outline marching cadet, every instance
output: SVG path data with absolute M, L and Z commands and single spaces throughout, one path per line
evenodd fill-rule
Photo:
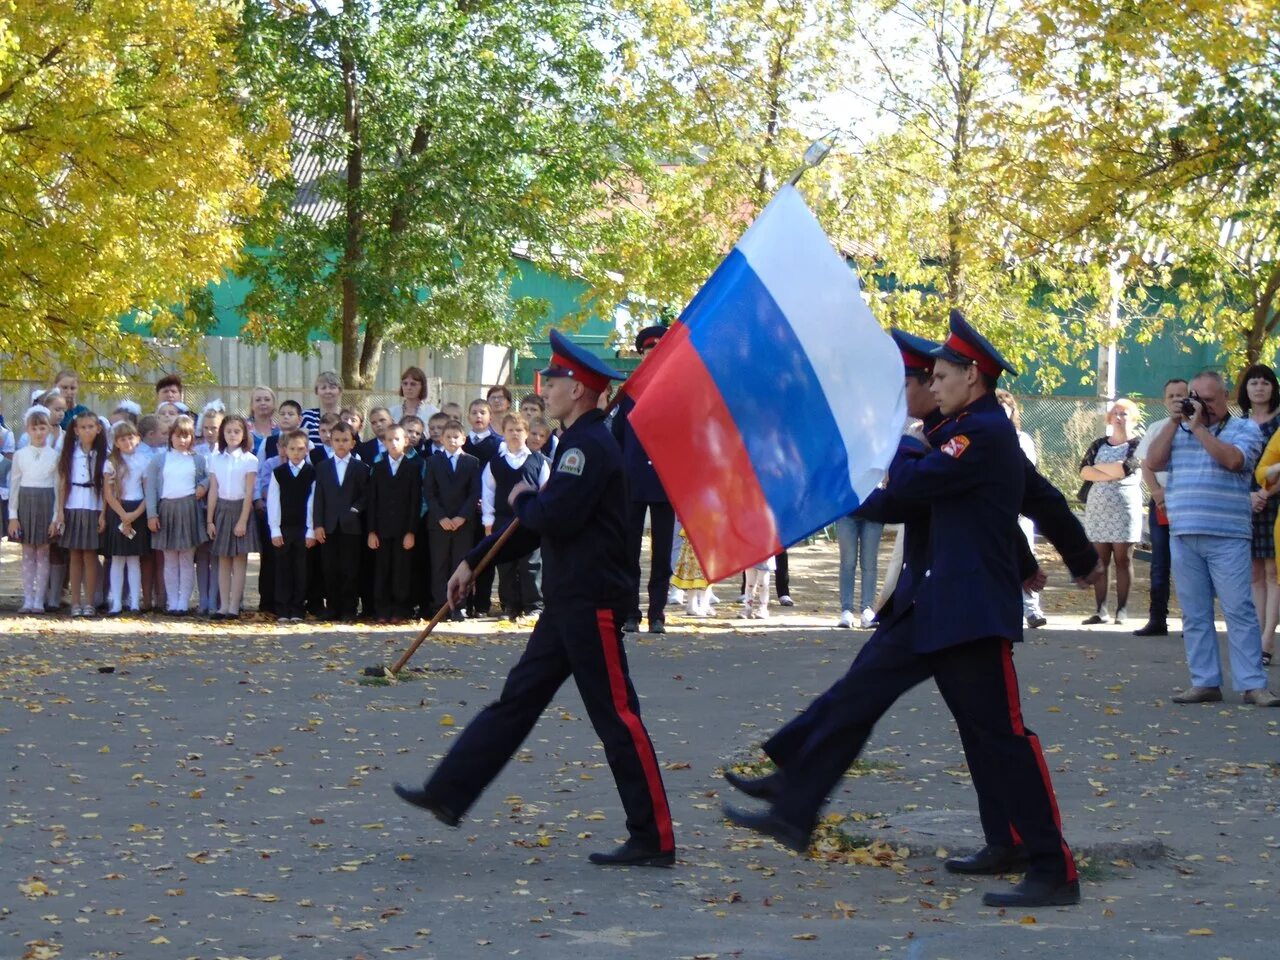
M 1062 836 L 1057 806 L 1037 738 L 1023 723 L 1010 644 L 1021 639 L 1021 585 L 1016 538 L 1019 511 L 1034 517 L 1063 553 L 1072 572 L 1082 579 L 1098 575 L 1097 561 L 1059 493 L 1030 468 L 992 392 L 1000 371 L 1013 368 L 954 311 L 947 343 L 929 352 L 936 362 L 930 387 L 937 411 L 930 410 L 910 381 L 928 342 L 895 335 L 908 360 L 908 405 L 913 415 L 923 416 L 930 450 L 911 450 L 907 442 L 890 468 L 888 488 L 867 499 L 866 510 L 907 524 L 903 570 L 877 630 L 847 674 L 765 747 L 779 763 L 779 773 L 752 781 L 726 774 L 733 786 L 773 803 L 767 814 L 750 813 L 725 806 L 729 820 L 772 836 L 797 849 L 805 849 L 823 802 L 868 739 L 874 724 L 905 691 L 932 676 L 957 721 L 977 789 L 988 846 L 977 855 L 947 863 L 952 872 L 993 873 L 1027 864 L 1027 876 L 1013 891 L 985 894 L 984 903 L 995 906 L 1063 905 L 1079 902 L 1075 863 Z
M 566 426 L 545 487 L 540 492 L 527 482 L 515 485 L 508 499 L 520 524 L 496 559 L 500 563 L 542 548 L 545 608 L 521 657 L 508 676 L 499 699 L 477 714 L 421 789 L 395 785 L 396 794 L 454 827 L 518 748 L 565 680 L 573 676 L 596 732 L 604 746 L 626 814 L 629 839 L 616 850 L 590 854 L 590 862 L 603 865 L 671 866 L 674 862 L 673 827 L 654 749 L 641 719 L 637 696 L 630 681 L 621 625 L 636 599 L 627 549 L 627 506 L 622 456 L 596 403 L 618 373 L 553 329 L 551 365 L 541 372 L 548 413 Z M 457 568 L 448 584 L 448 602 L 456 610 L 475 584 L 474 569 L 496 538 L 496 533 L 482 541 Z

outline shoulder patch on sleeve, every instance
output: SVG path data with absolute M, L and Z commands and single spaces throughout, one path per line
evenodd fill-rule
M 942 453 L 953 458 L 960 458 L 971 443 L 966 435 L 956 435 L 941 445 L 940 449 Z
M 585 455 L 581 449 L 576 447 L 565 451 L 561 456 L 556 471 L 581 476 L 583 472 L 586 460 Z

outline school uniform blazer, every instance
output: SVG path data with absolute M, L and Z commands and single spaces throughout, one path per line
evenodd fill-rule
M 167 449 L 153 456 L 148 463 L 143 476 L 144 494 L 148 519 L 158 517 L 158 505 L 163 496 L 163 469 L 165 460 L 169 453 Z M 203 487 L 207 490 L 209 483 L 206 460 L 204 456 L 198 453 L 192 453 L 195 469 L 195 485 L 197 489 Z
M 355 448 L 355 452 L 361 460 L 368 464 L 372 464 L 379 455 L 384 455 L 385 451 L 379 447 L 379 442 L 376 437 L 369 440 L 360 442 Z
M 316 478 L 313 506 L 313 527 L 322 527 L 326 533 L 360 534 L 364 531 L 370 473 L 368 465 L 358 460 L 352 455 L 349 459 L 341 485 L 338 484 L 336 460 L 326 456 L 323 461 L 315 465 Z
M 425 491 L 428 507 L 428 522 L 434 525 L 441 519 L 456 517 L 468 517 L 480 500 L 482 466 L 477 458 L 469 454 L 460 452 L 456 471 L 451 469 L 448 456 L 443 453 L 426 458 Z
M 482 467 L 490 462 L 498 453 L 502 441 L 500 437 L 490 432 L 478 442 L 473 442 L 469 433 L 463 447 L 463 452 L 475 457 L 480 463 Z
M 368 532 L 377 533 L 380 539 L 396 538 L 415 531 L 420 512 L 422 481 L 421 463 L 416 459 L 402 458 L 396 473 L 392 476 L 389 458 L 384 458 L 373 465 L 368 486 L 366 519 Z

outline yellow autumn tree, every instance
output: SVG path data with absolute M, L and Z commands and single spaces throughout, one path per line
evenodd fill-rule
M 0 0 L 0 359 L 5 377 L 44 373 L 62 363 L 74 364 L 85 376 L 114 376 L 131 364 L 151 360 L 142 331 L 187 347 L 187 359 L 198 362 L 192 346 L 197 319 L 181 307 L 240 254 L 240 224 L 258 207 L 258 175 L 287 161 L 280 119 L 237 96 L 238 9 L 233 3 L 199 0 Z

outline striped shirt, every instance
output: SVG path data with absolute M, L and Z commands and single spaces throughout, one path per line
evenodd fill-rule
M 319 424 L 321 416 L 321 412 L 320 408 L 311 408 L 303 410 L 301 418 L 300 428 L 306 432 L 312 444 L 320 444 Z
M 1242 468 L 1235 472 L 1222 467 L 1189 431 L 1178 426 L 1173 439 L 1166 490 L 1166 504 L 1172 535 L 1210 535 L 1249 539 L 1252 535 L 1252 513 L 1250 499 L 1250 478 L 1263 445 L 1261 433 L 1257 425 L 1248 417 L 1231 417 L 1213 431 L 1218 439 L 1239 449 L 1245 458 Z

